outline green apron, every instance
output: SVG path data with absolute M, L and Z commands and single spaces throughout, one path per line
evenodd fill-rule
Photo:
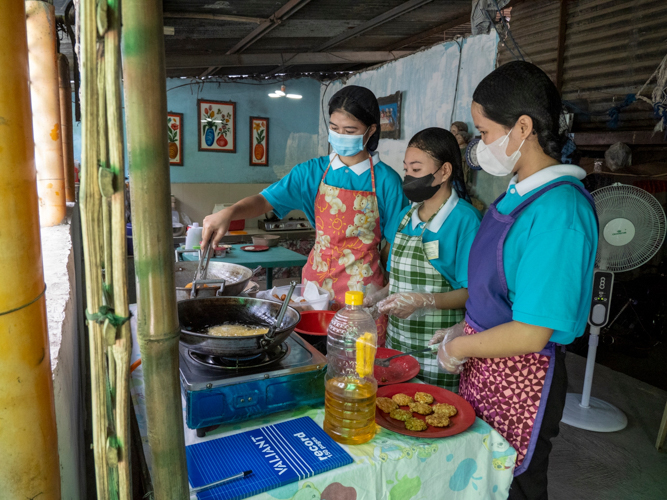
M 401 232 L 410 221 L 413 213 L 421 205 L 415 205 L 403 218 L 394 239 L 390 269 L 389 288 L 390 294 L 413 291 L 417 292 L 444 293 L 454 290 L 447 279 L 434 268 L 427 257 L 421 237 L 429 224 L 442 207 L 428 220 L 419 236 L 408 236 Z M 431 310 L 427 315 L 414 319 L 401 319 L 390 315 L 387 331 L 386 347 L 404 352 L 425 348 L 436 330 L 453 326 L 464 319 L 464 309 L 456 310 Z M 442 387 L 456 393 L 459 385 L 459 376 L 446 373 L 439 369 L 435 353 L 415 356 L 421 365 L 419 376 L 424 382 Z M 439 251 L 455 251 L 455 249 L 440 248 Z

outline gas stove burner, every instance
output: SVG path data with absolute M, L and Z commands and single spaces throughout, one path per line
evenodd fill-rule
M 262 367 L 273 364 L 283 359 L 290 352 L 290 348 L 286 342 L 264 353 L 249 357 L 231 358 L 216 356 L 212 356 L 192 351 L 188 351 L 190 358 L 198 364 L 211 368 L 225 370 L 239 370 Z

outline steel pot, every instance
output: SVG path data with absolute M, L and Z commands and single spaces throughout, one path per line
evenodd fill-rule
M 225 279 L 224 287 L 213 285 L 209 288 L 197 288 L 197 298 L 203 298 L 221 296 L 237 296 L 243 291 L 253 274 L 252 270 L 240 265 L 222 262 L 215 262 L 211 261 L 208 266 L 207 280 Z M 199 262 L 177 262 L 174 264 L 175 268 L 175 280 L 177 301 L 190 299 L 192 289 L 185 286 L 192 282 Z
M 179 340 L 191 350 L 202 354 L 235 358 L 259 354 L 280 344 L 286 340 L 300 321 L 300 315 L 293 307 L 288 307 L 280 327 L 276 329 L 273 336 L 261 335 L 238 337 L 220 337 L 200 333 L 209 327 L 226 323 L 235 323 L 270 327 L 275 321 L 282 304 L 266 300 L 241 297 L 221 297 L 217 298 L 203 298 L 184 300 L 178 303 L 178 312 L 181 332 Z

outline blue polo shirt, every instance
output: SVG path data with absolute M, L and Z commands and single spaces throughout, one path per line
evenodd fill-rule
M 480 212 L 468 202 L 459 198 L 457 194 L 453 189 L 451 196 L 428 225 L 419 218 L 417 208 L 406 225 L 400 233 L 410 236 L 422 236 L 422 243 L 437 242 L 438 248 L 438 256 L 430 261 L 434 268 L 447 279 L 453 289 L 468 288 L 468 259 L 471 246 L 479 228 L 481 219 Z M 394 221 L 393 234 L 397 232 L 401 222 L 411 207 L 405 207 Z M 390 255 L 387 265 L 387 271 L 391 272 L 391 252 L 393 248 L 393 242 L 390 251 Z
M 584 333 L 592 296 L 593 274 L 598 238 L 595 212 L 584 195 L 572 186 L 564 185 L 555 188 L 541 196 L 524 210 L 508 233 L 503 250 L 503 264 L 515 321 L 554 329 L 550 341 L 562 344 L 569 344 Z M 557 165 L 541 170 L 518 183 L 515 177 L 510 183 L 506 195 L 496 207 L 501 214 L 508 214 L 523 201 L 550 184 L 564 180 L 582 186 L 580 179 L 585 178 L 585 170 L 573 165 Z
M 315 228 L 315 200 L 322 177 L 330 161 L 332 166 L 327 173 L 325 183 L 334 187 L 352 190 L 372 191 L 371 168 L 369 159 L 350 167 L 343 164 L 336 155 L 319 157 L 295 166 L 285 177 L 265 189 L 260 193 L 270 203 L 277 217 L 284 217 L 292 210 L 302 210 Z M 394 234 L 390 228 L 393 221 L 408 203 L 402 191 L 402 180 L 398 173 L 379 159 L 379 155 L 375 153 L 372 158 L 380 216 L 382 236 L 389 241 L 393 241 Z

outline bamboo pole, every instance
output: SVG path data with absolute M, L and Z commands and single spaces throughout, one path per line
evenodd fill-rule
M 67 58 L 64 54 L 58 54 L 58 65 L 60 98 L 61 133 L 63 148 L 63 158 L 66 202 L 76 202 L 75 187 L 74 162 L 73 143 L 72 112 L 72 92 L 70 80 L 70 73 L 69 64 Z
M 60 481 L 56 423 L 48 338 L 41 249 L 31 113 L 25 9 L 24 0 L 2 0 L 0 6 L 0 65 L 3 69 L 0 85 L 0 219 L 0 244 L 3 249 L 0 256 L 0 374 L 0 497 L 9 499 L 38 498 L 42 500 L 60 500 Z
M 81 0 L 79 4 L 82 125 L 82 140 L 81 177 L 79 197 L 80 201 L 86 284 L 87 312 L 98 313 L 102 304 L 102 269 L 101 198 L 98 183 L 98 120 L 97 97 L 97 51 L 96 0 Z M 95 459 L 97 495 L 99 500 L 109 499 L 109 474 L 106 450 L 108 425 L 106 401 L 106 342 L 103 337 L 101 325 L 91 320 L 88 324 L 90 341 L 91 385 L 94 455 Z
M 113 258 L 112 277 L 115 314 L 122 317 L 129 317 L 129 307 L 127 293 L 125 217 L 125 205 L 123 140 L 120 56 L 120 0 L 108 0 L 107 18 L 108 28 L 105 34 L 105 81 L 109 140 L 109 166 L 113 174 L 113 193 L 111 199 L 112 253 Z M 131 350 L 130 323 L 126 322 L 119 329 L 119 334 L 113 348 L 113 353 L 116 363 L 116 389 L 115 424 L 119 447 L 118 454 L 119 500 L 131 500 L 130 406 L 129 383 L 129 370 Z
M 60 224 L 64 219 L 66 212 L 66 194 L 63 164 L 63 151 L 60 120 L 60 104 L 58 84 L 58 72 L 56 54 L 56 30 L 54 5 L 41 0 L 29 0 L 25 2 L 28 39 L 31 98 L 35 147 L 35 160 L 40 210 L 40 223 L 44 228 Z
M 185 499 L 189 497 L 178 369 L 179 324 L 176 307 L 170 203 L 170 186 L 166 125 L 167 111 L 162 0 L 126 0 L 123 4 L 123 65 L 130 176 L 135 267 L 137 278 L 137 332 L 143 361 L 149 441 L 153 460 L 152 476 L 156 498 Z

